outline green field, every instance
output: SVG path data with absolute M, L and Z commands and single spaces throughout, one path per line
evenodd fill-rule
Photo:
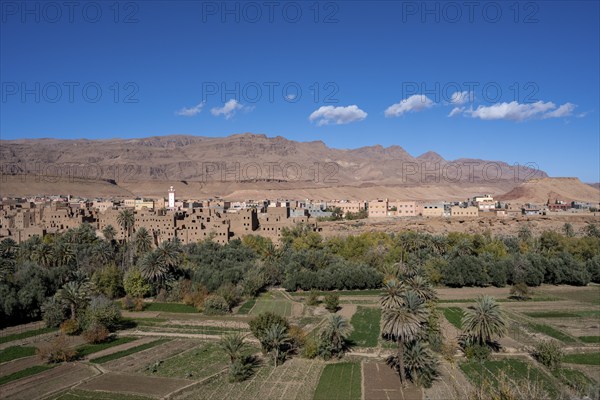
M 8 335 L 6 336 L 0 337 L 0 344 L 23 339 L 44 334 L 57 331 L 59 330 L 55 328 L 42 328 L 40 329 L 32 330 L 20 333 Z
M 226 369 L 229 365 L 229 361 L 226 355 L 219 347 L 217 343 L 204 343 L 192 349 L 170 358 L 158 364 L 149 365 L 141 371 L 149 375 L 155 375 L 168 377 L 199 380 L 215 374 Z M 259 351 L 257 347 L 248 346 L 244 354 L 249 355 Z
M 598 305 L 600 305 L 600 286 L 593 286 L 591 287 L 581 288 L 565 287 L 564 289 L 552 292 L 552 296 L 553 295 L 566 299 L 571 300 Z
M 600 317 L 600 310 L 590 310 L 588 311 L 580 311 L 576 312 L 562 311 L 552 311 L 530 312 L 525 312 L 524 314 L 530 317 L 537 318 L 571 318 Z
M 103 343 L 93 344 L 85 344 L 80 346 L 76 348 L 76 350 L 79 356 L 82 357 L 95 353 L 108 348 L 131 342 L 137 339 L 136 337 L 122 337 L 118 338 L 115 338 L 109 341 Z
M 288 300 L 278 300 L 262 298 L 259 298 L 254 306 L 250 312 L 250 315 L 258 315 L 265 312 L 271 312 L 282 316 L 287 317 L 291 316 L 292 303 Z
M 461 363 L 460 367 L 470 381 L 476 386 L 480 386 L 484 382 L 488 382 L 493 386 L 497 386 L 499 374 L 504 373 L 507 378 L 514 381 L 523 381 L 536 382 L 545 388 L 551 394 L 557 394 L 558 390 L 550 377 L 544 373 L 538 368 L 524 361 L 515 359 L 507 359 L 503 360 L 489 360 L 482 363 L 475 361 Z
M 147 303 L 143 311 L 163 312 L 174 313 L 198 313 L 198 310 L 193 306 L 185 304 L 179 303 L 158 303 L 152 302 L 154 303 Z
M 248 332 L 248 328 L 240 328 L 224 326 L 210 326 L 194 325 L 172 324 L 165 324 L 163 325 L 151 325 L 138 327 L 138 330 L 144 332 L 173 332 L 206 335 L 219 335 L 227 333 L 240 332 Z
M 446 307 L 441 309 L 446 319 L 459 330 L 462 329 L 462 319 L 464 312 L 462 308 L 456 307 Z
M 14 373 L 12 374 L 0 377 L 0 385 L 3 385 L 12 381 L 23 378 L 43 372 L 50 369 L 56 365 L 35 365 L 37 366 L 30 367 Z
M 0 363 L 7 362 L 16 359 L 32 356 L 36 354 L 36 347 L 15 346 L 11 346 L 4 349 L 0 351 Z
M 353 363 L 346 363 L 330 364 L 326 365 L 321 374 L 319 382 L 314 395 L 314 400 L 360 400 L 362 391 L 361 384 L 361 364 L 357 362 Z
M 584 343 L 600 343 L 600 336 L 581 336 L 577 338 Z
M 576 339 L 570 336 L 559 330 L 548 325 L 532 323 L 529 323 L 528 326 L 530 329 L 536 332 L 541 333 L 561 341 L 565 343 L 575 343 Z
M 579 364 L 590 365 L 600 365 L 600 352 L 590 352 L 592 353 L 571 354 L 565 355 L 563 359 L 563 363 Z
M 120 351 L 112 354 L 90 360 L 94 363 L 100 364 L 104 363 L 136 353 L 159 345 L 168 341 L 170 339 L 160 339 L 125 350 Z
M 379 289 L 368 289 L 366 290 L 350 290 L 328 291 L 315 291 L 320 296 L 324 296 L 331 293 L 335 293 L 341 297 L 348 296 L 380 296 L 384 292 Z M 302 291 L 300 292 L 294 292 L 288 293 L 292 296 L 305 297 L 309 295 L 310 291 Z
M 52 397 L 52 400 L 151 400 L 150 398 L 134 395 L 107 392 L 99 391 L 87 391 L 76 389 L 70 389 L 70 390 L 55 397 Z
M 353 330 L 348 338 L 351 343 L 359 347 L 376 347 L 379 340 L 381 311 L 379 308 L 365 307 L 358 307 L 356 312 L 352 317 L 350 322 L 353 327 Z
M 588 391 L 586 390 L 597 383 L 595 382 L 582 372 L 578 370 L 574 369 L 566 368 L 560 368 L 560 369 L 553 371 L 553 375 L 559 379 L 562 383 L 576 390 L 584 393 Z
M 256 299 L 254 298 L 247 301 L 238 309 L 237 314 L 244 315 L 248 314 L 252 308 L 255 304 L 256 303 Z

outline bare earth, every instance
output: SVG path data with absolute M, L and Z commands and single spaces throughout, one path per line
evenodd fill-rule
M 190 384 L 187 380 L 154 376 L 134 375 L 109 372 L 78 386 L 79 389 L 90 390 L 108 391 L 122 393 L 145 395 L 156 397 L 163 397 Z
M 378 362 L 362 362 L 363 376 L 363 391 L 365 400 L 421 400 L 423 397 L 422 389 L 418 388 L 410 383 L 407 387 L 403 388 L 400 382 L 399 377 L 395 372 L 384 363 Z
M 50 370 L 25 378 L 14 381 L 2 387 L 2 399 L 18 399 L 29 400 L 39 398 L 51 393 L 70 387 L 81 381 L 89 378 L 100 373 L 97 369 L 92 366 L 80 363 L 70 363 L 60 365 Z

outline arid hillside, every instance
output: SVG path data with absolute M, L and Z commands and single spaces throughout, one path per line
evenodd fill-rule
M 248 133 L 219 138 L 177 135 L 136 139 L 78 140 L 47 139 L 0 141 L 0 156 L 3 161 L 0 196 L 18 196 L 42 194 L 68 194 L 87 197 L 165 196 L 169 186 L 174 185 L 180 198 L 202 198 L 218 196 L 234 200 L 268 198 L 323 199 L 342 199 L 366 200 L 378 198 L 426 200 L 464 200 L 476 194 L 489 193 L 503 200 L 543 203 L 549 199 L 599 201 L 600 191 L 573 178 L 548 178 L 546 172 L 513 166 L 504 162 L 467 158 L 447 160 L 431 150 L 415 158 L 399 146 L 383 147 L 378 145 L 349 150 L 329 148 L 321 141 L 299 142 L 277 137 Z
M 570 201 L 583 201 L 595 203 L 600 203 L 600 190 L 589 185 L 583 183 L 577 178 L 541 178 L 539 179 L 532 179 L 521 184 L 503 195 L 498 197 L 502 200 L 522 202 L 545 203 L 549 200 L 553 203 L 555 200 Z
M 0 141 L 0 156 L 3 161 L 3 173 L 63 176 L 96 180 L 105 179 L 127 187 L 139 185 L 140 194 L 146 192 L 144 185 L 148 182 L 161 182 L 161 187 L 170 182 L 201 182 L 206 185 L 215 184 L 250 184 L 253 189 L 257 182 L 275 183 L 291 183 L 295 189 L 308 187 L 323 188 L 369 185 L 449 186 L 476 185 L 497 187 L 504 191 L 529 178 L 547 176 L 545 172 L 512 166 L 504 162 L 465 158 L 447 161 L 433 151 L 415 158 L 399 146 L 383 147 L 378 145 L 349 150 L 329 148 L 322 141 L 298 142 L 279 137 L 246 133 L 220 138 L 212 138 L 180 135 L 134 139 L 94 140 L 68 140 L 48 139 Z M 233 185 L 228 191 L 247 190 L 246 186 Z

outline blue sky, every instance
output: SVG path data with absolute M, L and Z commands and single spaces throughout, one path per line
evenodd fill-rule
M 432 2 L 393 1 L 292 2 L 114 1 L 78 2 L 70 8 L 62 2 L 12 1 L 2 0 L 0 38 L 1 107 L 0 132 L 2 139 L 50 137 L 69 138 L 124 138 L 174 134 L 217 136 L 251 132 L 303 141 L 321 140 L 331 147 L 350 148 L 371 145 L 399 145 L 415 156 L 432 149 L 447 159 L 467 157 L 523 163 L 535 162 L 552 176 L 576 176 L 587 182 L 600 182 L 600 60 L 599 1 L 481 2 Z

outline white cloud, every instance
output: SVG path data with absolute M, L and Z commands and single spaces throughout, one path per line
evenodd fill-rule
M 463 91 L 461 92 L 457 92 L 453 93 L 450 99 L 450 103 L 453 104 L 460 105 L 464 104 L 468 102 L 473 102 L 474 98 L 474 93 L 472 92 L 467 91 Z
M 472 117 L 484 120 L 504 120 L 523 121 L 536 118 L 546 119 L 547 118 L 554 118 L 570 116 L 575 106 L 570 103 L 566 103 L 558 108 L 554 103 L 540 101 L 529 104 L 522 104 L 515 101 L 508 103 L 505 102 L 488 106 L 480 106 L 475 109 L 464 110 L 464 114 Z
M 573 111 L 576 107 L 577 106 L 571 103 L 565 103 L 559 107 L 555 110 L 544 115 L 543 118 L 557 118 L 571 116 Z
M 200 113 L 202 110 L 205 104 L 205 102 L 201 102 L 195 106 L 189 108 L 185 108 L 185 107 L 175 112 L 176 115 L 181 116 L 191 117 L 196 115 Z
M 456 107 L 451 110 L 451 111 L 448 115 L 448 117 L 452 117 L 455 115 L 457 115 L 462 113 L 465 111 L 465 107 Z
M 253 108 L 243 106 L 243 105 L 234 99 L 230 99 L 221 107 L 215 107 L 211 109 L 211 114 L 215 116 L 219 116 L 221 115 L 225 117 L 225 119 L 229 119 L 235 115 L 238 110 L 251 111 Z
M 424 110 L 433 106 L 433 101 L 424 95 L 413 95 L 399 102 L 388 107 L 385 111 L 385 117 L 397 117 L 401 116 L 406 113 L 411 112 L 419 112 Z
M 309 120 L 313 122 L 317 120 L 317 127 L 334 123 L 338 125 L 350 123 L 363 120 L 369 115 L 355 105 L 351 105 L 346 107 L 322 106 L 309 116 Z

